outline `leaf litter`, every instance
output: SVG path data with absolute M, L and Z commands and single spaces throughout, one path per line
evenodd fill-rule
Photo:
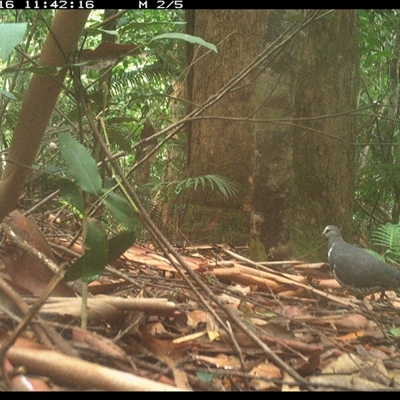
M 2 359 L 2 374 L 0 390 L 176 390 L 215 391 L 400 390 L 399 317 L 400 303 L 395 292 L 388 292 L 386 298 L 377 300 L 371 296 L 363 301 L 357 300 L 335 283 L 326 262 L 306 263 L 299 260 L 256 263 L 247 258 L 247 247 L 233 248 L 227 245 L 194 245 L 177 248 L 182 258 L 213 294 L 222 308 L 209 298 L 208 304 L 215 313 L 211 313 L 198 298 L 200 289 L 197 284 L 184 279 L 160 250 L 147 243 L 136 243 L 115 262 L 107 267 L 104 274 L 89 285 L 90 296 L 88 300 L 88 330 L 80 329 L 80 298 L 70 293 L 78 291 L 79 285 L 58 285 L 37 312 L 25 322 L 24 328 L 0 355 Z M 9 221 L 2 224 L 7 238 L 2 257 L 2 268 L 0 276 L 0 339 L 2 347 L 25 319 L 27 310 L 37 302 L 38 290 L 48 285 L 55 272 L 47 271 L 46 262 L 36 253 L 42 252 L 59 264 L 73 261 L 82 251 L 79 241 L 70 247 L 70 238 L 53 224 L 42 228 L 48 238 L 44 243 L 36 229 L 17 214 L 14 225 Z M 269 350 L 269 355 L 251 338 L 254 333 Z M 232 315 L 240 319 L 246 329 L 239 327 L 232 319 Z M 282 365 L 277 365 L 270 353 L 282 359 Z M 219 322 L 218 318 L 227 323 L 224 329 Z M 48 246 L 52 248 L 55 255 L 49 254 Z M 200 293 L 207 299 L 207 293 Z

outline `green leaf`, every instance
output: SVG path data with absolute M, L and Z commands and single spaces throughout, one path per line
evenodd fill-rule
M 70 180 L 65 178 L 61 178 L 58 182 L 59 189 L 64 200 L 68 202 L 71 206 L 75 208 L 82 214 L 84 213 L 85 207 L 83 198 L 82 193 L 80 189 L 74 182 Z
M 400 332 L 399 328 L 397 328 L 393 323 L 392 326 L 389 331 L 394 337 L 399 338 L 400 336 Z
M 122 254 L 132 246 L 136 239 L 136 234 L 131 231 L 126 231 L 117 235 L 109 240 L 108 253 L 108 263 L 112 262 L 119 258 Z
M 75 280 L 81 278 L 85 281 L 90 281 L 94 279 L 102 273 L 106 265 L 111 263 L 117 259 L 132 246 L 136 239 L 135 233 L 131 231 L 125 231 L 115 236 L 108 241 L 107 252 L 106 256 L 100 260 L 100 256 L 93 255 L 92 253 L 96 253 L 97 245 L 94 249 L 85 249 L 84 255 L 77 260 L 68 270 L 64 276 L 64 280 L 69 281 Z M 98 263 L 93 269 L 93 262 Z M 102 251 L 101 258 L 105 255 Z
M 7 24 L 0 24 L 0 59 L 6 60 L 12 51 L 15 46 L 19 44 L 22 40 L 24 35 L 27 28 L 27 23 L 9 23 Z
M 122 135 L 118 132 L 112 129 L 110 129 L 107 131 L 110 142 L 117 144 L 121 150 L 128 152 L 132 151 L 131 150 L 131 146 L 128 140 Z
M 92 195 L 100 195 L 102 185 L 100 173 L 97 169 L 96 162 L 83 145 L 69 135 L 63 134 L 59 134 L 60 151 L 69 172 L 76 181 L 77 185 L 85 192 Z
M 110 192 L 102 201 L 103 203 L 114 218 L 118 221 L 122 223 L 128 228 L 134 231 L 138 228 L 138 218 L 136 212 L 126 198 L 121 196 L 114 192 Z M 105 193 L 105 190 L 102 191 Z
M 108 243 L 106 234 L 104 228 L 97 220 L 91 218 L 87 220 L 85 230 L 86 232 L 84 242 L 84 253 L 67 271 L 64 276 L 64 280 L 68 281 L 75 280 L 80 278 L 83 281 L 89 282 L 101 275 L 105 267 L 108 263 Z
M 12 100 L 17 100 L 17 97 L 13 94 L 5 90 L 0 90 L 0 94 L 7 98 L 11 99 Z
M 153 37 L 151 41 L 155 40 L 164 39 L 177 39 L 184 40 L 190 43 L 197 44 L 201 45 L 215 52 L 217 52 L 217 50 L 216 46 L 208 42 L 207 42 L 199 37 L 190 35 L 189 34 L 179 33 L 167 33 L 159 35 Z
M 214 374 L 207 372 L 202 371 L 198 371 L 197 373 L 196 371 L 196 375 L 199 380 L 199 381 L 207 383 L 213 382 L 211 381 L 215 378 Z

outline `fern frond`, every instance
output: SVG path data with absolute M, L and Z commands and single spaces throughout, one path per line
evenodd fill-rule
M 171 187 L 175 186 L 174 191 L 176 195 L 180 195 L 184 192 L 193 187 L 195 191 L 199 186 L 204 190 L 208 186 L 213 190 L 218 189 L 226 198 L 233 197 L 237 198 L 240 191 L 240 185 L 237 183 L 227 178 L 223 177 L 219 175 L 201 175 L 203 176 L 192 177 L 184 179 L 180 181 L 164 182 L 154 186 L 153 190 L 158 190 L 162 186 Z
M 191 187 L 194 187 L 195 191 L 200 185 L 204 190 L 206 186 L 210 187 L 213 192 L 217 188 L 226 198 L 233 197 L 237 198 L 240 190 L 240 186 L 235 182 L 227 178 L 217 175 L 205 175 L 192 178 L 188 178 L 178 183 L 175 189 L 176 193 L 180 194 L 181 192 L 186 190 Z
M 385 251 L 385 259 L 393 263 L 397 263 L 400 259 L 400 225 L 389 224 L 385 224 L 380 226 L 372 233 L 371 238 L 372 243 L 377 246 L 382 247 Z

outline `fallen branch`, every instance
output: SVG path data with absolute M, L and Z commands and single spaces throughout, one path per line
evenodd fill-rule
M 64 355 L 54 351 L 12 346 L 7 353 L 7 358 L 15 365 L 24 366 L 29 373 L 40 375 L 47 376 L 55 380 L 59 384 L 75 388 L 120 391 L 178 391 L 182 390 L 173 386 L 157 382 L 96 364 L 76 358 Z

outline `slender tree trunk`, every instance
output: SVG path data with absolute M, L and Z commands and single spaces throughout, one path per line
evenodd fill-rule
M 45 131 L 62 87 L 62 83 L 67 73 L 67 68 L 63 68 L 52 75 L 33 74 L 31 81 L 26 92 L 17 124 L 15 128 L 9 152 L 7 163 L 0 182 L 0 222 L 11 211 L 15 208 L 19 196 L 23 188 L 31 166 L 36 156 L 43 135 Z M 43 66 L 60 67 L 69 62 L 69 58 L 76 48 L 80 36 L 90 11 L 86 10 L 56 11 L 49 33 L 43 46 L 42 52 L 38 63 Z

